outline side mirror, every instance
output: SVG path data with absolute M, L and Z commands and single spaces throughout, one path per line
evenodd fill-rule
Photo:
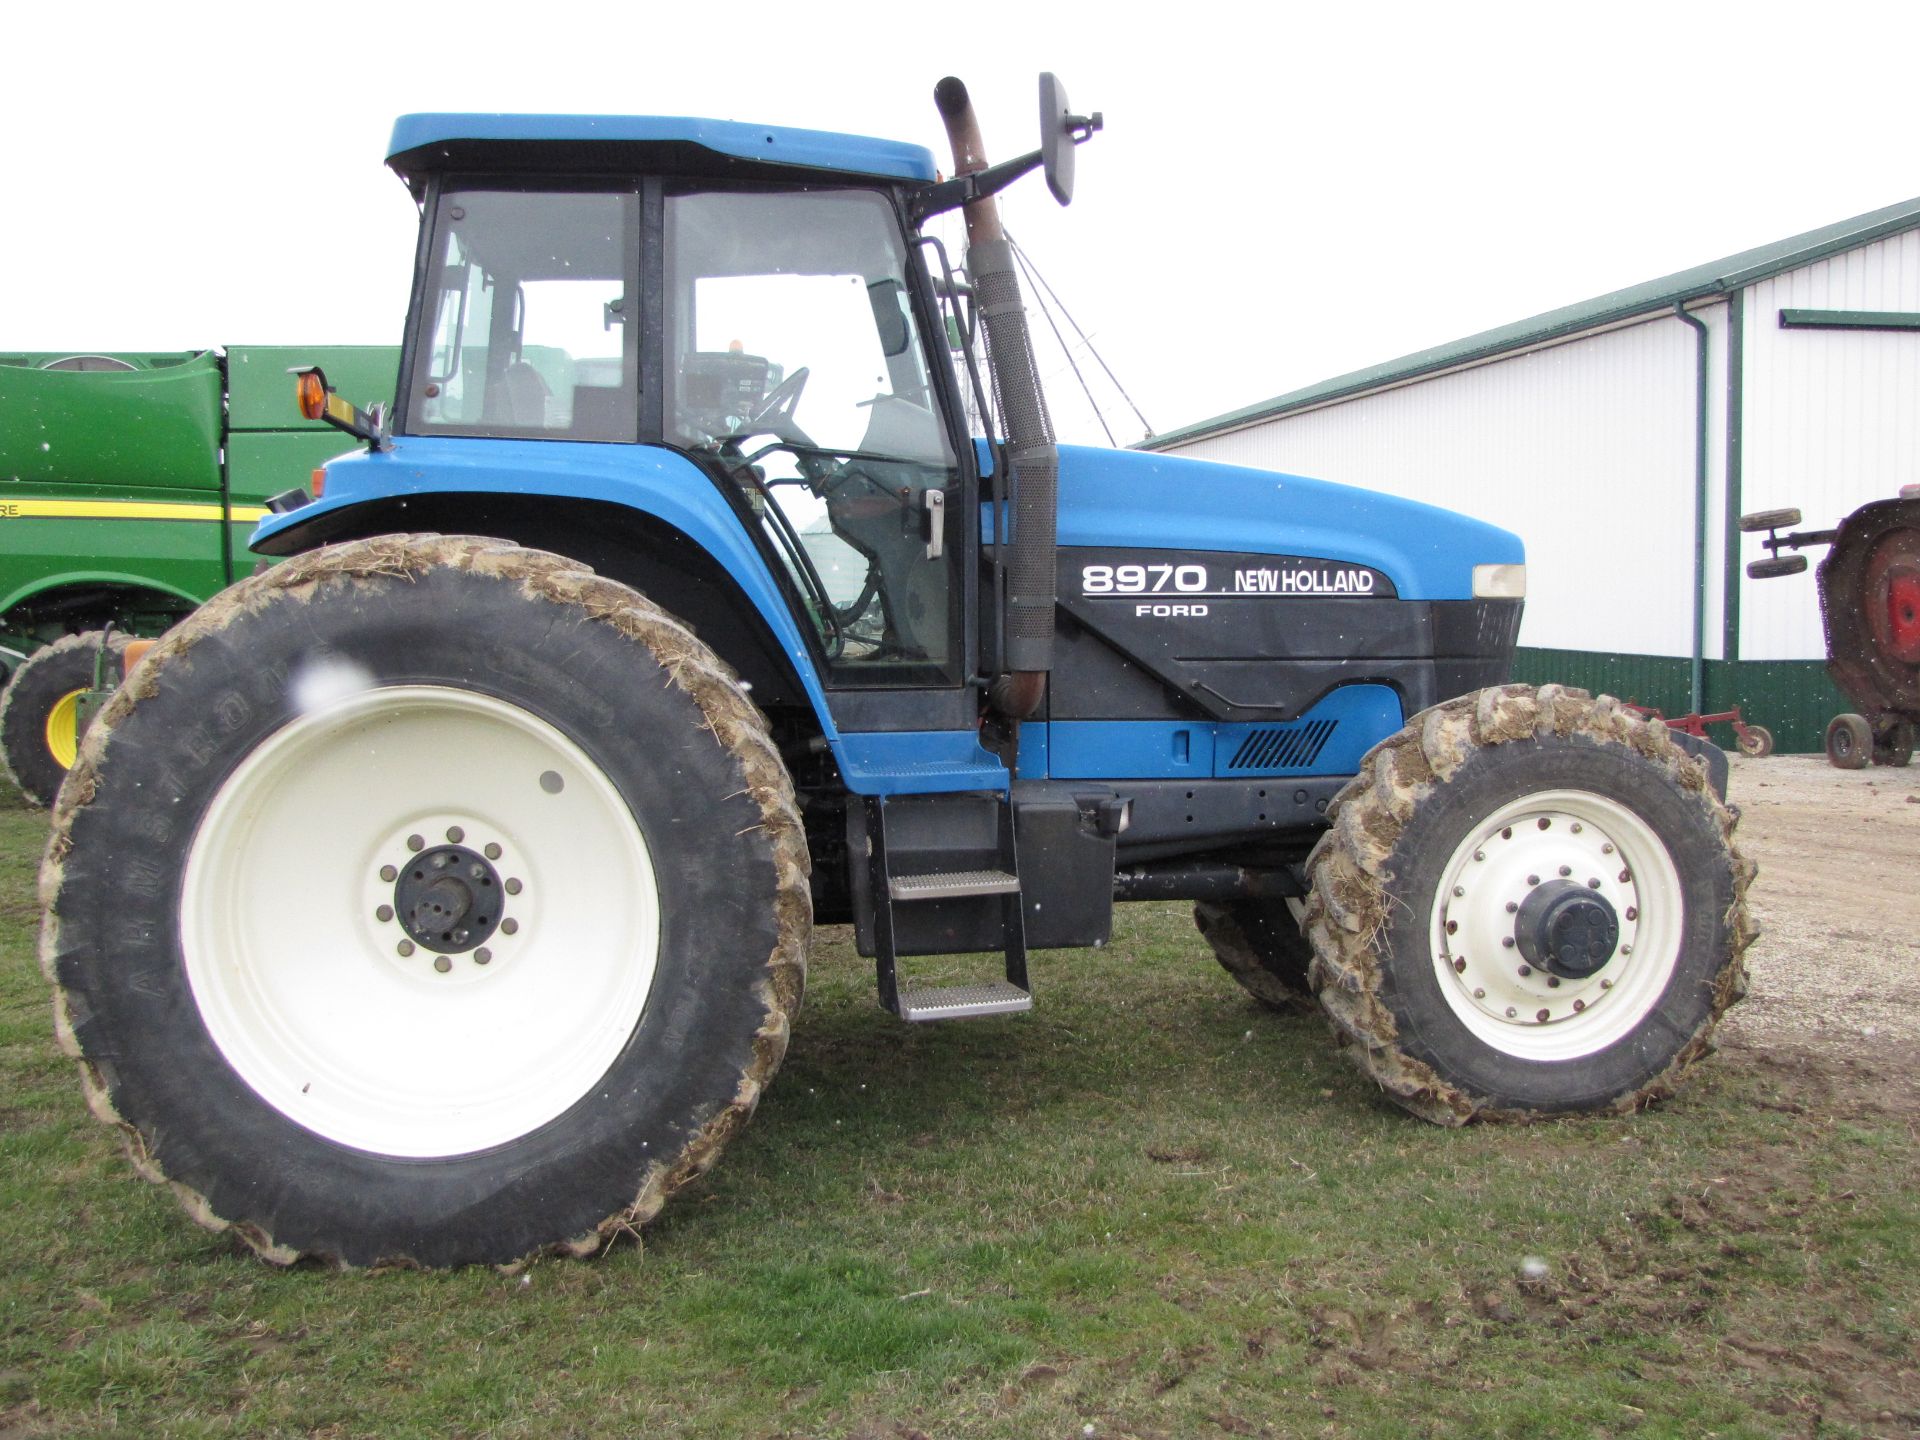
M 1071 113 L 1064 89 L 1053 72 L 1043 72 L 1039 79 L 1041 142 L 1041 159 L 1048 186 L 1058 203 L 1064 206 L 1072 201 L 1075 174 L 1075 147 L 1103 127 L 1103 116 L 1098 112 L 1084 118 Z

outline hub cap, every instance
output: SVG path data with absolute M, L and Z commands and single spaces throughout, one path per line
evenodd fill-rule
M 1447 860 L 1429 924 L 1438 985 L 1452 1010 L 1478 1039 L 1508 1054 L 1544 1061 L 1572 1059 L 1601 1050 L 1626 1035 L 1657 1006 L 1679 958 L 1683 913 L 1679 875 L 1661 840 L 1636 812 L 1612 799 L 1577 790 L 1534 794 L 1502 807 L 1475 829 Z
M 225 1057 L 266 1103 L 329 1140 L 378 1153 L 422 1158 L 463 1154 L 516 1139 L 586 1098 L 633 1035 L 652 985 L 659 935 L 659 901 L 648 847 L 624 801 L 588 755 L 551 725 L 517 706 L 462 690 L 409 685 L 369 691 L 289 723 L 250 753 L 221 787 L 190 846 L 181 902 L 181 943 L 187 975 L 208 1030 Z

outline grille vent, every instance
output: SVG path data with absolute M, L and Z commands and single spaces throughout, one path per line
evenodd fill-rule
M 1227 766 L 1228 771 L 1264 771 L 1302 768 L 1313 764 L 1338 726 L 1334 720 L 1316 720 L 1253 730 L 1244 738 Z

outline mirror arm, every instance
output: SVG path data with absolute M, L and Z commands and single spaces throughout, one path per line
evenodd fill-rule
M 994 165 L 986 169 L 939 183 L 916 198 L 913 207 L 916 221 L 959 208 L 975 200 L 994 195 L 1042 164 L 1042 152 L 1037 151 Z

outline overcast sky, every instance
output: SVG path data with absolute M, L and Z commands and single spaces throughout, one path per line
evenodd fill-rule
M 872 134 L 922 143 L 948 164 L 931 89 L 950 70 L 968 81 L 994 159 L 1036 144 L 1036 73 L 1058 72 L 1076 108 L 1104 110 L 1108 129 L 1081 151 L 1076 204 L 1059 211 L 1036 176 L 1004 200 L 1009 225 L 1155 427 L 1165 431 L 1305 384 L 1920 195 L 1913 61 L 1920 47 L 1920 5 L 1769 8 L 1758 4 L 1120 6 L 799 4 L 528 4 L 17 5 L 7 21 L 7 96 L 15 138 L 0 156 L 6 211 L 0 227 L 1 349 L 186 349 L 247 343 L 397 343 L 404 314 L 416 212 L 383 160 L 394 115 L 415 109 L 687 114 Z M 1049 388 L 1064 438 L 1099 439 L 1099 427 L 1062 366 Z M 1120 441 L 1138 439 L 1139 424 L 1108 390 L 1099 398 Z

